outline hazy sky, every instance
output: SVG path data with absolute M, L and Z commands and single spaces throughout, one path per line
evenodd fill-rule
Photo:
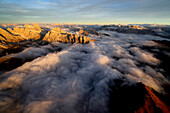
M 93 23 L 102 24 L 107 24 L 116 23 L 116 24 L 120 23 L 124 24 L 135 23 L 150 23 L 165 24 L 169 24 L 170 26 L 170 0 L 0 0 L 0 23 L 30 23 L 34 22 L 43 23 L 82 23 L 95 24 Z

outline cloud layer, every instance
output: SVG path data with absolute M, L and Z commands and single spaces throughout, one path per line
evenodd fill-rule
M 108 94 L 109 90 L 110 82 L 111 81 L 119 79 L 126 81 L 123 84 L 129 85 L 141 82 L 146 85 L 161 93 L 165 93 L 164 88 L 161 86 L 170 82 L 155 68 L 160 62 L 153 54 L 143 50 L 140 47 L 143 45 L 148 45 L 152 46 L 156 44 L 150 40 L 156 39 L 161 41 L 161 38 L 153 36 L 145 35 L 139 35 L 123 34 L 114 32 L 106 31 L 101 31 L 111 35 L 110 37 L 106 36 L 98 37 L 98 41 L 94 42 L 84 45 L 80 44 L 66 45 L 58 43 L 53 43 L 53 46 L 48 45 L 43 47 L 26 49 L 26 50 L 15 55 L 21 58 L 28 57 L 24 55 L 33 55 L 31 57 L 35 57 L 43 55 L 51 49 L 56 46 L 62 48 L 62 51 L 57 53 L 49 53 L 45 56 L 40 57 L 30 62 L 26 63 L 14 70 L 5 73 L 0 76 L 0 94 L 4 96 L 0 96 L 0 104 L 2 107 L 1 111 L 12 110 L 11 106 L 14 106 L 15 110 L 26 112 L 35 113 L 39 112 L 43 113 L 52 112 L 68 113 L 72 112 L 77 113 L 85 113 L 89 112 L 94 113 L 101 113 L 108 112 L 108 106 L 109 98 Z M 92 34 L 91 37 L 95 37 Z M 36 53 L 37 50 L 40 53 Z M 112 84 L 114 87 L 114 82 Z
M 169 0 L 156 0 L 158 1 L 150 0 L 144 0 L 140 1 L 130 0 L 92 0 L 94 1 L 86 0 L 87 1 L 79 0 L 63 0 L 65 1 L 59 0 L 31 0 L 27 1 L 15 0 L 1 0 L 0 3 L 1 6 L 0 11 L 0 15 L 1 19 L 0 22 L 11 22 L 15 23 L 16 22 L 45 22 L 43 23 L 49 22 L 78 23 L 106 23 L 104 22 L 113 23 L 159 23 L 170 24 L 169 21 L 170 16 L 169 18 L 170 13 L 169 12 L 170 8 L 169 7 L 170 3 Z

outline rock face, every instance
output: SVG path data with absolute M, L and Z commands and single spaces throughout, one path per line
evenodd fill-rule
M 13 42 L 18 42 L 22 40 L 24 39 L 19 35 L 15 35 L 11 33 L 10 33 L 7 31 L 1 28 L 0 29 L 0 42 L 6 44 L 4 43 Z
M 147 94 L 145 94 L 145 102 L 143 106 L 141 107 L 136 111 L 134 112 L 137 113 L 155 113 L 157 112 L 160 113 L 158 112 L 163 113 L 169 113 L 169 107 L 162 101 L 157 97 L 149 87 L 145 86 L 145 87 Z
M 27 40 L 30 39 L 34 39 L 35 40 L 40 39 L 41 35 L 39 34 L 44 30 L 42 29 L 41 28 L 38 24 L 34 24 L 31 26 L 32 25 L 27 25 L 26 23 L 25 28 L 20 28 L 16 27 L 12 30 L 13 29 L 9 28 L 7 30 L 15 35 L 19 35 L 23 38 Z
M 82 35 L 84 32 L 84 30 L 80 29 L 79 31 L 79 35 Z
M 1 28 L 0 29 L 0 42 L 3 43 L 18 42 L 24 40 L 34 39 L 35 40 L 40 39 L 42 33 L 44 32 L 38 24 L 28 25 L 26 23 L 25 28 L 22 28 L 16 27 L 12 29 L 11 28 L 7 28 L 7 30 L 5 30 Z
M 20 42 L 20 41 L 32 39 L 35 40 L 44 39 L 42 40 L 50 42 L 55 41 L 63 42 L 80 43 L 89 43 L 87 42 L 92 41 L 91 39 L 84 36 L 81 36 L 70 33 L 67 33 L 60 28 L 58 27 L 53 29 L 47 33 L 45 30 L 41 29 L 41 28 L 38 24 L 34 24 L 30 25 L 26 24 L 25 25 L 23 28 L 15 27 L 13 29 L 9 28 L 5 29 L 0 28 L 0 43 L 3 44 L 14 42 Z M 83 30 L 82 32 L 84 32 Z
M 48 33 L 44 30 L 37 24 L 29 25 L 26 24 L 24 28 L 14 27 L 16 28 L 10 29 L 12 28 L 7 28 L 7 30 L 0 28 L 0 43 L 3 44 L 14 42 L 19 42 L 25 40 L 34 39 L 32 40 L 44 39 L 42 40 L 50 42 L 55 41 L 63 42 L 80 43 L 89 43 L 87 42 L 92 41 L 91 39 L 84 36 L 81 36 L 70 33 L 66 33 L 66 32 L 59 28 L 55 28 L 48 32 Z
M 128 85 L 122 85 L 122 80 L 117 80 L 113 82 L 117 85 L 113 87 L 110 87 L 111 89 L 109 93 L 110 97 L 109 108 L 110 106 L 110 113 L 169 113 L 169 107 L 162 101 L 159 98 L 155 93 L 154 95 L 154 91 L 150 88 L 141 83 L 137 83 L 132 85 L 126 86 Z
M 84 44 L 82 43 L 87 43 L 91 41 L 93 41 L 89 38 L 84 36 L 79 36 L 71 33 L 67 33 L 61 29 L 59 28 L 55 28 L 53 29 L 46 34 L 43 40 L 51 42 L 53 41 L 66 42 L 77 43 L 81 43 Z

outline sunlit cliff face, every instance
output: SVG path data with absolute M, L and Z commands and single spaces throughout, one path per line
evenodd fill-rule
M 14 112 L 35 113 L 39 112 L 42 113 L 97 113 L 113 112 L 119 110 L 118 108 L 125 109 L 122 103 L 126 103 L 127 106 L 133 102 L 134 106 L 137 102 L 142 102 L 132 110 L 142 111 L 144 105 L 148 102 L 144 95 L 151 95 L 155 97 L 147 99 L 150 100 L 157 97 L 153 95 L 151 89 L 162 94 L 168 94 L 163 85 L 169 85 L 170 83 L 168 79 L 162 74 L 162 70 L 158 67 L 161 62 L 154 54 L 142 48 L 142 46 L 157 46 L 157 44 L 151 40 L 163 40 L 159 37 L 146 35 L 140 35 L 124 34 L 108 31 L 101 31 L 99 32 L 108 34 L 111 36 L 103 36 L 100 37 L 93 35 L 88 36 L 97 40 L 97 41 L 86 44 L 67 44 L 56 42 L 52 42 L 51 44 L 32 47 L 27 47 L 24 51 L 10 55 L 13 57 L 24 60 L 24 59 L 33 58 L 33 61 L 26 62 L 22 65 L 10 71 L 4 71 L 0 76 L 0 112 L 5 112 L 10 113 Z M 161 104 L 166 107 L 161 107 L 158 109 L 167 109 L 167 105 Z M 132 98 L 138 99 L 143 101 L 136 101 Z M 121 100 L 117 100 L 113 97 L 117 97 Z M 141 91 L 141 93 L 137 93 L 136 91 Z M 57 48 L 61 48 L 60 52 Z M 118 107 L 115 105 L 121 105 Z M 4 57 L 11 56 L 8 55 Z

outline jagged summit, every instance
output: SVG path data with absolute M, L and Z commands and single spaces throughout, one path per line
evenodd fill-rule
M 39 24 L 26 24 L 22 27 L 23 26 L 19 27 L 9 28 L 4 29 L 0 28 L 0 52 L 1 50 L 0 56 L 2 56 L 8 54 L 8 51 L 15 51 L 17 46 L 18 47 L 20 51 L 23 46 L 24 45 L 20 46 L 21 45 L 21 41 L 30 41 L 33 43 L 37 42 L 38 43 L 42 44 L 55 41 L 67 43 L 69 42 L 74 43 L 83 43 L 81 44 L 87 43 L 91 41 L 95 41 L 87 37 L 83 36 L 76 35 L 71 33 L 66 33 L 65 31 L 58 27 L 53 28 L 52 30 L 48 30 L 43 28 L 41 28 Z M 16 45 L 14 44 L 18 44 Z M 18 45 L 19 44 L 19 47 Z
M 83 43 L 81 44 L 86 43 L 87 43 L 91 41 L 93 41 L 89 38 L 84 36 L 79 36 L 75 34 L 69 33 L 67 33 L 60 28 L 56 27 L 58 28 L 55 28 L 48 32 L 45 36 L 43 40 L 51 42 L 52 41 L 66 42 L 77 43 Z
M 58 27 L 56 27 L 52 29 L 51 32 L 63 33 L 67 33 L 65 31 Z
M 53 41 L 65 42 L 80 43 L 87 43 L 92 40 L 91 39 L 87 37 L 83 36 L 79 36 L 71 33 L 67 33 L 60 28 L 58 27 L 54 28 L 48 32 L 41 28 L 39 24 L 33 24 L 31 25 L 25 24 L 25 26 L 20 28 L 20 27 L 8 28 L 5 30 L 1 28 L 0 29 L 0 39 L 1 43 L 2 43 L 19 42 L 23 40 L 27 40 L 31 39 L 36 40 L 42 39 L 46 41 L 52 42 Z
M 0 29 L 0 34 L 1 34 L 0 38 L 1 42 L 5 42 L 7 43 L 14 42 L 18 42 L 24 40 L 34 39 L 35 40 L 40 39 L 41 35 L 40 33 L 44 30 L 42 29 L 41 28 L 38 24 L 28 25 L 26 24 L 24 28 L 15 27 L 12 29 L 13 28 L 8 28 L 5 30 L 1 28 Z

